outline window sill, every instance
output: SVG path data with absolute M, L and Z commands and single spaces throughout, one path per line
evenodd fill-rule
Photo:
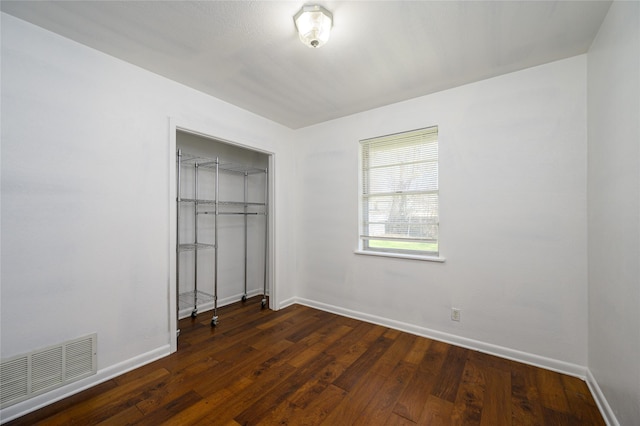
M 365 255 L 374 256 L 395 258 L 415 260 L 437 262 L 442 263 L 446 262 L 444 257 L 413 255 L 397 253 L 392 253 L 372 251 L 359 250 L 355 250 L 354 253 L 360 255 Z

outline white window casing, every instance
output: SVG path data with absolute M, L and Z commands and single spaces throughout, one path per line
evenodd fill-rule
M 373 138 L 360 141 L 360 207 L 359 252 L 366 254 L 390 255 L 394 257 L 405 255 L 409 258 L 419 258 L 424 257 L 439 261 L 439 200 L 438 177 L 438 128 L 435 126 L 396 134 Z

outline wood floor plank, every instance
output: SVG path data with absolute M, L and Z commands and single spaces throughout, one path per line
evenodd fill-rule
M 507 372 L 490 367 L 484 373 L 485 381 L 485 391 L 480 426 L 506 425 L 512 425 L 511 400 L 511 375 Z
M 144 414 L 135 406 L 132 406 L 96 424 L 102 426 L 117 426 L 133 424 L 139 421 L 144 418 Z
M 394 407 L 393 412 L 413 422 L 417 422 L 424 408 L 424 404 L 430 395 L 437 376 L 429 372 L 425 372 L 417 368 L 413 376 L 398 399 Z
M 210 327 L 211 312 L 180 320 L 178 352 L 9 422 L 5 425 L 151 425 L 219 425 L 223 426 L 254 425 L 465 425 L 562 425 L 601 426 L 605 423 L 586 384 L 582 380 L 437 341 L 299 305 L 294 305 L 276 312 L 261 308 L 259 296 L 218 309 L 219 326 Z
M 401 333 L 395 336 L 391 345 L 382 355 L 371 369 L 371 371 L 386 377 L 393 373 L 395 368 L 401 363 L 406 364 L 403 360 L 407 352 L 411 349 L 418 338 L 417 336 L 405 333 Z M 384 333 L 383 337 L 390 338 L 388 333 Z
M 282 323 L 282 327 L 275 326 L 267 329 L 269 331 L 259 335 L 247 342 L 253 347 L 257 349 L 264 349 L 271 345 L 274 342 L 282 340 L 286 340 L 294 343 L 296 342 L 289 337 L 303 330 L 309 330 L 316 326 L 317 320 L 311 316 L 307 318 L 295 320 L 290 319 Z
M 363 412 L 354 423 L 354 425 L 368 426 L 373 425 L 382 425 L 392 412 L 399 398 L 402 393 L 417 369 L 417 366 L 401 361 L 399 361 L 392 372 L 387 375 L 380 375 L 386 379 L 377 391 Z M 373 369 L 374 374 L 380 374 L 377 370 Z
M 443 342 L 436 341 L 432 341 L 428 339 L 423 339 L 430 343 L 429 344 L 425 352 L 423 352 L 422 357 L 418 363 L 418 368 L 422 371 L 430 373 L 437 376 L 440 372 L 443 366 L 443 364 L 449 350 L 450 345 Z
M 258 324 L 255 325 L 255 328 L 263 330 L 270 328 L 279 324 L 286 320 L 293 318 L 297 316 L 304 317 L 308 317 L 308 314 L 313 312 L 308 307 L 304 306 L 296 305 L 293 309 L 289 309 L 279 315 L 273 315 L 264 320 Z
M 407 353 L 403 360 L 408 363 L 412 363 L 417 365 L 421 363 L 428 349 L 432 342 L 432 339 L 422 338 L 417 338 L 411 348 Z
M 307 337 L 314 332 L 320 328 L 334 316 L 324 312 L 317 312 L 310 318 L 312 319 L 305 327 L 299 328 L 286 336 L 286 339 L 293 342 L 298 342 Z
M 375 325 L 367 323 L 359 323 L 347 334 L 326 349 L 327 353 L 343 360 L 349 364 L 359 356 L 361 355 L 361 351 L 354 352 L 352 348 L 356 345 L 372 330 L 377 330 Z M 383 333 L 381 329 L 380 334 Z
M 342 364 L 334 360 L 328 364 L 320 371 L 314 377 L 310 377 L 306 383 L 293 394 L 289 398 L 291 403 L 300 408 L 305 408 L 309 405 L 324 392 L 327 387 L 332 386 L 333 381 L 342 374 L 346 367 Z
M 538 389 L 544 389 L 544 392 L 540 392 L 542 406 L 558 413 L 569 413 L 569 405 L 561 380 L 561 374 L 549 370 L 539 369 L 536 370 Z
M 316 351 L 323 350 L 327 348 L 331 344 L 345 336 L 348 332 L 352 331 L 354 327 L 342 323 L 337 316 L 333 315 L 326 321 L 318 326 L 314 331 L 298 342 L 301 343 L 310 348 L 316 347 Z
M 199 381 L 193 385 L 193 389 L 201 395 L 206 396 L 214 393 L 226 387 L 231 385 L 240 378 L 245 377 L 254 380 L 250 375 L 255 371 L 256 365 L 260 366 L 269 360 L 273 358 L 274 355 L 284 351 L 291 346 L 291 342 L 281 341 L 264 351 L 255 351 L 251 356 L 236 360 L 235 364 L 221 363 L 212 370 L 210 376 L 203 381 Z
M 162 422 L 161 425 L 166 426 L 177 425 L 187 425 L 204 423 L 208 422 L 205 419 L 217 418 L 219 412 L 223 411 L 226 403 L 232 396 L 238 394 L 248 387 L 254 382 L 245 377 L 241 377 L 226 387 L 210 394 L 196 403 Z
M 371 372 L 371 368 L 391 345 L 393 341 L 380 335 L 372 344 L 368 346 L 368 350 L 364 351 L 343 373 L 343 374 L 334 381 L 334 385 L 338 386 L 348 391 L 355 386 L 355 384 L 369 374 L 376 374 Z
M 401 416 L 393 412 L 392 412 L 385 422 L 384 423 L 385 426 L 414 426 L 418 423 L 416 423 Z
M 258 419 L 256 423 L 251 423 L 257 425 L 295 425 L 299 423 L 291 422 L 290 418 L 297 418 L 296 411 L 299 407 L 292 403 L 287 399 L 286 399 L 265 413 Z
M 348 334 L 342 339 L 337 341 L 326 350 L 327 353 L 335 356 L 337 360 L 348 367 L 358 360 L 363 354 L 369 350 L 371 346 L 384 332 L 386 328 L 377 325 L 369 324 L 369 327 L 366 327 L 366 333 L 363 334 L 357 333 L 358 327 Z M 352 343 L 353 339 L 357 336 L 359 337 Z M 350 345 L 347 347 L 344 345 Z
M 583 424 L 578 419 L 571 415 L 567 413 L 554 410 L 546 407 L 542 409 L 544 414 L 543 424 L 546 426 L 580 426 Z
M 232 396 L 225 403 L 225 409 L 216 421 L 216 424 L 223 424 L 231 420 L 239 421 L 236 417 L 246 412 L 246 410 L 260 402 L 262 398 L 281 382 L 287 380 L 294 372 L 295 368 L 285 363 L 273 365 L 266 369 L 258 369 L 251 375 L 254 383 L 243 392 Z
M 228 325 L 223 324 L 223 321 L 231 322 L 231 318 L 220 319 L 219 326 L 210 329 L 223 334 L 225 336 L 230 337 L 246 335 L 247 331 L 255 329 L 259 330 L 269 328 L 272 320 L 276 324 L 281 322 L 276 318 L 283 317 L 288 319 L 297 315 L 301 315 L 303 310 L 299 309 L 280 313 L 277 317 L 270 318 L 267 311 L 263 311 L 251 313 L 245 319 L 240 315 L 237 323 L 232 323 Z
M 353 330 L 351 327 L 340 325 L 332 329 L 330 334 L 326 337 L 322 339 L 323 333 L 311 333 L 307 343 L 303 340 L 300 341 L 310 345 L 306 349 L 302 349 L 299 353 L 293 356 L 289 363 L 295 367 L 299 367 L 305 363 L 309 359 L 316 356 L 327 348 L 332 344 Z
M 463 372 L 467 357 L 468 350 L 460 347 L 450 346 L 448 351 L 433 388 L 433 395 L 439 398 L 450 402 L 454 402 Z
M 424 409 L 424 404 L 431 392 L 444 363 L 446 355 L 450 346 L 441 342 L 437 342 L 426 339 L 418 339 L 427 341 L 428 345 L 422 344 L 416 346 L 424 349 L 421 359 L 417 363 L 417 368 L 415 373 L 399 398 L 394 409 L 395 413 L 408 419 L 415 423 L 419 419 L 421 414 Z M 411 356 L 410 361 L 415 361 L 417 357 Z
M 383 336 L 386 338 L 393 340 L 397 339 L 400 335 L 405 334 L 399 330 L 390 328 L 385 332 Z
M 303 408 L 296 405 L 292 409 L 280 414 L 280 416 L 274 418 L 267 416 L 259 421 L 257 425 L 262 425 L 269 426 L 274 424 L 298 426 L 305 426 L 318 425 L 322 423 L 338 404 L 342 402 L 348 393 L 342 389 L 332 385 L 328 385 L 316 398 Z
M 305 365 L 296 370 L 283 382 L 273 387 L 268 393 L 264 395 L 239 414 L 233 418 L 241 424 L 255 424 L 263 417 L 275 407 L 281 404 L 298 389 L 303 386 L 306 381 L 329 363 L 334 360 L 333 356 L 320 353 L 318 356 L 311 360 Z
M 510 373 L 517 365 L 521 365 L 510 360 L 502 358 L 489 354 L 477 351 L 469 350 L 467 353 L 467 359 L 472 361 L 478 366 L 482 368 L 491 368 L 502 371 Z
M 375 391 L 379 389 L 384 383 L 386 379 L 382 376 L 375 374 L 367 374 L 348 392 L 346 396 L 329 414 L 320 424 L 328 426 L 343 425 L 353 425 L 359 418 L 375 394 Z
M 601 420 L 601 416 L 596 403 L 591 394 L 586 383 L 578 378 L 562 375 L 561 379 L 569 405 L 571 414 L 585 424 L 599 425 Z
M 424 408 L 419 420 L 416 422 L 420 425 L 429 426 L 446 426 L 451 425 L 451 416 L 453 409 L 453 403 L 431 395 L 427 400 Z
M 135 405 L 145 415 L 169 403 L 179 396 L 190 391 L 197 381 L 204 380 L 220 362 L 209 357 L 190 364 L 185 368 L 179 370 L 162 381 L 157 384 L 154 388 L 147 389 L 141 394 L 142 400 Z
M 202 397 L 193 390 L 189 390 L 189 391 L 173 398 L 160 407 L 152 411 L 131 424 L 134 425 L 147 425 L 151 424 L 156 425 L 180 413 L 202 399 Z
M 537 386 L 535 368 L 529 366 L 521 365 L 513 369 L 511 374 L 512 378 L 512 392 L 511 390 L 513 424 L 525 426 L 534 426 L 538 424 L 537 419 L 543 418 L 542 406 L 540 402 Z
M 485 396 L 485 376 L 482 370 L 474 361 L 468 360 L 465 365 L 452 412 L 452 424 L 455 425 L 475 426 L 480 424 Z

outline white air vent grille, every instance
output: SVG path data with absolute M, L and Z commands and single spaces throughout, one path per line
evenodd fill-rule
M 36 395 L 56 388 L 96 373 L 97 369 L 96 357 L 97 335 L 92 334 L 87 336 L 5 360 L 0 363 L 0 407 L 3 408 Z
M 62 370 L 62 356 L 63 348 L 60 346 L 32 354 L 31 365 L 31 392 L 36 393 L 42 390 L 56 386 L 61 385 L 63 381 Z
M 69 343 L 66 348 L 66 354 L 65 365 L 66 373 L 65 375 L 68 380 L 78 377 L 84 377 L 88 372 L 92 372 L 94 367 L 94 359 L 92 355 L 95 351 L 93 347 L 93 339 L 85 339 Z
M 25 357 L 21 357 L 5 362 L 3 361 L 0 368 L 0 396 L 3 407 L 5 402 L 22 398 L 28 395 L 28 359 Z

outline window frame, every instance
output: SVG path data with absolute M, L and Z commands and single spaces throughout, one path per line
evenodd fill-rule
M 438 125 L 359 140 L 358 157 L 358 248 L 354 253 L 361 254 L 443 262 L 440 248 L 440 213 L 439 209 L 440 189 L 439 180 L 440 168 Z M 371 235 L 370 229 L 365 230 L 365 224 L 373 223 L 369 215 L 371 211 L 367 208 L 367 200 L 375 197 L 394 196 L 390 193 L 371 191 L 371 171 L 376 168 L 388 168 L 399 167 L 409 164 L 403 160 L 398 163 L 394 163 L 390 160 L 382 166 L 365 165 L 366 157 L 370 162 L 372 149 L 384 150 L 384 145 L 387 145 L 388 151 L 392 153 L 394 148 L 400 150 L 402 144 L 407 146 L 424 144 L 426 151 L 417 162 L 427 168 L 430 163 L 435 163 L 435 189 L 392 191 L 403 195 L 401 203 L 406 203 L 412 195 L 422 196 L 424 200 L 434 195 L 436 199 L 435 205 L 426 203 L 424 208 L 436 208 L 435 240 L 422 237 L 392 237 L 376 235 Z M 435 242 L 437 250 L 417 250 L 405 248 L 372 246 L 370 241 L 388 241 L 403 244 L 414 242 L 427 244 Z M 384 222 L 385 227 L 396 224 L 409 226 L 411 222 L 389 222 L 388 217 Z M 429 157 L 434 155 L 428 152 L 430 142 L 435 144 L 435 160 Z M 428 220 L 421 225 L 428 226 Z M 372 182 L 378 183 L 375 177 Z M 432 175 L 425 178 L 434 178 Z

